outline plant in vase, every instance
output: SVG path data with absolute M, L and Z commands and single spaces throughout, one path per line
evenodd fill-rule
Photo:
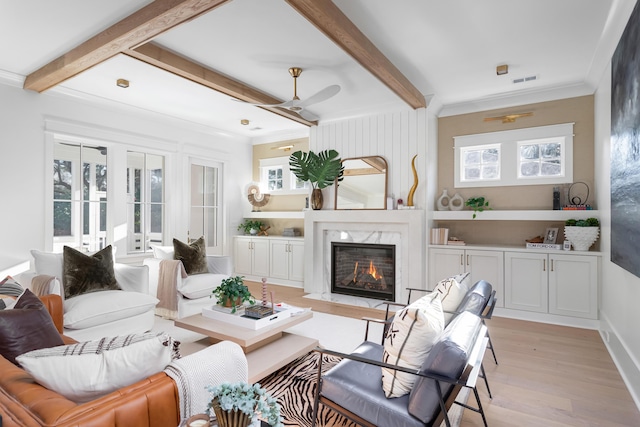
M 321 190 L 332 185 L 337 181 L 341 181 L 344 173 L 344 167 L 337 151 L 332 149 L 322 151 L 317 154 L 312 151 L 307 152 L 297 151 L 291 154 L 289 158 L 290 170 L 298 179 L 304 182 L 310 182 L 312 186 L 311 203 L 312 209 L 316 210 L 322 208 L 323 199 Z
M 485 210 L 492 210 L 487 206 L 489 206 L 489 202 L 485 200 L 485 197 L 477 197 L 475 198 L 470 198 L 465 201 L 465 205 L 472 208 L 474 211 L 472 218 L 475 219 L 478 212 L 482 212 Z
M 234 276 L 222 280 L 219 286 L 214 289 L 210 297 L 216 297 L 218 304 L 223 306 L 232 308 L 231 312 L 235 313 L 238 306 L 245 302 L 248 302 L 253 305 L 256 301 L 243 281 L 244 276 Z
M 256 235 L 265 224 L 262 221 L 258 220 L 245 219 L 242 223 L 238 225 L 237 230 L 242 230 L 246 234 Z
M 208 406 L 209 415 L 214 411 L 219 427 L 245 427 L 254 422 L 260 417 L 274 427 L 283 427 L 280 409 L 276 399 L 271 396 L 258 384 L 251 385 L 243 382 L 237 383 L 225 383 L 215 386 L 210 386 L 206 388 L 211 394 L 211 400 Z
M 591 246 L 599 238 L 599 220 L 596 218 L 588 218 L 579 220 L 571 219 L 566 220 L 564 229 L 565 239 L 571 242 L 574 250 L 583 251 L 588 251 Z

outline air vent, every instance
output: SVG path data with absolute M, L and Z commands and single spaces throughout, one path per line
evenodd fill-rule
M 262 130 L 262 128 L 260 127 L 254 127 L 249 130 L 251 131 L 255 131 Z
M 534 81 L 538 79 L 538 76 L 536 75 L 531 75 L 533 76 L 528 76 L 514 79 L 512 80 L 513 84 L 516 84 L 521 83 Z

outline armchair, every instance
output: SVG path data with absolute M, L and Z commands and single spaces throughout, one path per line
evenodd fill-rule
M 175 276 L 170 279 L 175 281 L 175 289 L 177 300 L 177 319 L 200 313 L 203 307 L 217 303 L 210 297 L 212 292 L 223 280 L 231 275 L 233 271 L 231 258 L 227 256 L 206 255 L 208 273 L 195 274 L 184 277 L 179 268 L 174 272 Z M 158 291 L 162 260 L 173 260 L 173 247 L 154 247 L 154 258 L 147 258 L 142 263 L 149 268 L 149 293 L 154 296 L 158 296 Z
M 63 318 L 64 334 L 78 341 L 85 341 L 108 336 L 147 332 L 152 329 L 154 322 L 154 310 L 158 300 L 149 294 L 148 288 L 149 278 L 148 267 L 127 265 L 113 262 L 113 268 L 116 281 L 122 290 L 109 290 L 78 295 L 64 300 Z M 20 281 L 37 294 L 56 294 L 64 297 L 63 279 L 63 254 L 31 250 L 34 260 L 35 271 L 21 274 Z M 46 287 L 35 292 L 36 284 L 47 282 Z

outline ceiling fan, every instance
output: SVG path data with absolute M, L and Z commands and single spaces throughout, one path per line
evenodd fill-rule
M 305 119 L 312 121 L 318 120 L 318 117 L 311 113 L 305 110 L 308 106 L 322 102 L 336 95 L 341 89 L 339 85 L 331 85 L 321 90 L 308 98 L 301 101 L 297 94 L 297 79 L 301 74 L 303 70 L 299 67 L 292 67 L 288 70 L 294 81 L 294 92 L 292 100 L 277 104 L 250 104 L 262 107 L 272 107 L 285 108 L 295 112 Z

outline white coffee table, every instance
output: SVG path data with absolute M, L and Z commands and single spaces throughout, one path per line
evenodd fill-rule
M 177 327 L 187 329 L 208 336 L 212 344 L 225 340 L 233 341 L 241 346 L 247 357 L 249 372 L 249 382 L 256 382 L 280 368 L 317 347 L 318 340 L 284 331 L 289 328 L 313 317 L 313 313 L 309 310 L 293 316 L 289 317 L 269 326 L 255 330 L 242 327 L 226 322 L 209 318 L 198 314 L 173 321 Z

